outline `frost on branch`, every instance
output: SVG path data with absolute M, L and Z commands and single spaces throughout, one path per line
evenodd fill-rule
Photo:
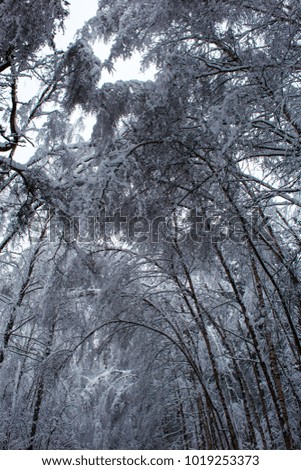
M 67 52 L 36 58 L 32 48 L 21 68 L 11 67 L 12 78 L 6 71 L 0 78 L 2 105 L 0 176 L 0 449 L 241 449 L 300 449 L 301 292 L 300 273 L 300 173 L 301 127 L 300 123 L 301 5 L 298 0 L 267 0 L 238 2 L 234 0 L 99 0 L 98 14 L 87 25 Z M 144 52 L 143 65 L 154 63 L 158 69 L 154 81 L 119 81 L 98 86 L 101 69 L 116 65 L 117 59 L 129 57 L 136 51 Z M 34 75 L 42 86 L 38 97 L 23 105 L 13 84 L 26 73 Z M 67 114 L 75 108 L 85 120 L 89 111 L 97 117 L 91 139 L 85 142 Z M 16 163 L 13 149 L 21 146 L 34 130 L 37 152 L 27 164 Z M 87 42 L 100 38 L 112 42 L 108 61 L 100 64 Z M 0 9 L 16 8 L 11 24 L 25 23 L 18 13 L 43 2 L 0 2 Z M 38 25 L 31 34 L 39 34 L 41 12 L 37 12 Z M 20 139 L 10 141 L 17 133 Z
M 62 22 L 68 14 L 66 8 L 69 3 L 64 0 L 52 0 L 48 1 L 42 0 L 29 0 L 25 1 L 3 0 L 0 5 L 0 67 L 11 63 L 12 59 L 16 60 L 18 64 L 23 64 L 31 54 L 46 44 L 51 46 L 57 26 L 62 25 Z
M 66 61 L 67 77 L 67 92 L 65 98 L 65 103 L 67 110 L 71 111 L 79 104 L 85 111 L 89 112 L 95 109 L 95 101 L 97 85 L 101 75 L 101 62 L 94 54 L 92 49 L 86 41 L 80 38 L 74 45 L 72 45 L 67 53 Z

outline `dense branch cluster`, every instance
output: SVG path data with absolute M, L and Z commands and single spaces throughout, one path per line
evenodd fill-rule
M 0 222 L 0 378 L 0 449 L 300 449 L 301 296 L 300 281 L 301 45 L 301 6 L 298 0 L 212 0 L 99 0 L 97 13 L 78 34 L 77 39 L 66 51 L 56 51 L 55 32 L 67 14 L 68 1 L 16 1 L 6 0 L 0 3 L 0 197 L 1 203 Z M 118 58 L 129 58 L 139 50 L 143 66 L 157 65 L 155 81 L 120 81 L 100 85 L 102 69 L 112 71 Z M 71 120 L 73 111 L 96 117 L 89 141 L 84 140 Z M 41 90 L 29 100 L 21 101 L 18 91 L 26 79 L 38 81 Z M 103 63 L 95 56 L 93 41 L 111 41 L 110 55 Z M 18 163 L 15 155 L 33 143 L 35 149 L 28 163 Z

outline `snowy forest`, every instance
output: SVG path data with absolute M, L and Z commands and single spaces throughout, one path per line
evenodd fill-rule
M 0 0 L 0 445 L 0 449 L 301 449 L 300 397 L 301 347 L 300 231 L 301 107 L 301 2 L 297 0 L 99 0 L 96 14 L 85 23 L 65 51 L 56 46 L 56 34 L 63 29 L 71 6 L 66 0 Z M 103 73 L 112 73 L 118 61 L 129 59 L 139 53 L 142 69 L 156 68 L 154 80 L 101 80 Z M 102 42 L 108 49 L 107 59 L 100 59 L 95 52 Z

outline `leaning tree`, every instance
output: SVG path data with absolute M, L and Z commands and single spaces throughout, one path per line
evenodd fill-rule
M 55 48 L 55 30 L 66 16 L 66 2 L 6 2 L 1 3 L 3 27 L 1 78 L 2 113 L 1 136 L 1 294 L 1 393 L 4 405 L 0 412 L 5 426 L 0 435 L 2 448 L 106 448 L 295 449 L 300 447 L 300 236 L 298 231 L 300 212 L 300 32 L 301 8 L 298 1 L 239 1 L 100 0 L 98 10 L 65 52 Z M 100 84 L 102 70 L 112 71 L 118 60 L 130 58 L 139 51 L 144 69 L 153 63 L 158 71 L 153 81 L 134 80 Z M 79 113 L 83 119 L 93 115 L 96 122 L 88 140 L 81 137 L 72 117 Z M 17 89 L 32 79 L 40 85 L 40 94 L 22 102 Z M 99 41 L 110 42 L 110 53 L 103 63 L 95 56 Z M 36 147 L 28 163 L 17 163 L 16 156 L 29 145 Z M 21 416 L 22 427 L 16 424 L 16 416 Z

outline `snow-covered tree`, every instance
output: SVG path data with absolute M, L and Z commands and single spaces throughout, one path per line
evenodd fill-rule
M 0 296 L 2 345 L 0 354 L 1 370 L 1 448 L 36 448 L 295 449 L 300 448 L 300 330 L 301 326 L 300 275 L 300 84 L 300 32 L 301 8 L 298 1 L 172 0 L 99 0 L 98 10 L 66 51 L 55 50 L 55 32 L 66 16 L 67 2 L 6 2 L 1 3 L 3 30 L 0 71 L 2 96 L 0 178 L 1 217 L 0 266 L 2 281 Z M 158 71 L 153 81 L 134 80 L 100 84 L 102 70 L 112 71 L 118 60 L 129 58 L 138 51 L 144 68 L 154 63 Z M 90 139 L 79 138 L 72 119 L 74 111 L 96 117 Z M 18 86 L 28 79 L 38 81 L 40 93 L 24 103 L 18 96 Z M 99 40 L 111 43 L 110 55 L 101 63 L 92 44 Z M 17 163 L 16 154 L 31 143 L 37 147 L 29 163 Z

